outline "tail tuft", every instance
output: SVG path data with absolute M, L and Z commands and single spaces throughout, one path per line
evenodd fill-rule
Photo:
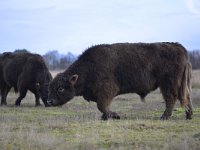
M 181 105 L 181 106 L 186 108 L 189 103 L 190 98 L 191 86 L 191 77 L 192 67 L 190 62 L 188 62 L 185 66 L 181 82 L 181 85 L 179 89 L 179 98 Z

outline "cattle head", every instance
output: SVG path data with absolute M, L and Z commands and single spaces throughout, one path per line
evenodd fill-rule
M 62 74 L 58 74 L 50 83 L 49 88 L 49 95 L 48 104 L 55 106 L 62 105 L 66 103 L 75 96 L 75 89 L 74 87 L 77 81 L 78 77 L 78 75 L 77 74 L 71 75 L 67 75 L 63 73 L 60 73 Z
M 50 73 L 48 73 L 44 79 L 43 77 L 43 81 L 36 83 L 36 87 L 41 98 L 43 102 L 46 107 L 49 106 L 51 106 L 47 103 L 48 97 L 48 93 L 49 91 L 48 90 L 49 84 L 52 79 L 52 77 Z

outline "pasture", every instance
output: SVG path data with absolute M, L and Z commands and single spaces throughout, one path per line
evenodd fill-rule
M 165 104 L 159 90 L 157 90 L 147 96 L 146 103 L 141 102 L 139 96 L 132 94 L 121 95 L 115 98 L 111 106 L 111 110 L 113 110 L 121 116 L 121 120 L 112 120 L 104 121 L 100 120 L 101 114 L 98 110 L 95 102 L 87 102 L 81 97 L 76 97 L 68 103 L 60 107 L 52 107 L 46 108 L 43 106 L 39 107 L 35 107 L 35 102 L 34 97 L 30 92 L 22 102 L 20 107 L 14 107 L 15 100 L 17 96 L 15 93 L 11 92 L 8 96 L 8 106 L 0 108 L 0 149 L 11 150 L 15 149 L 18 150 L 47 150 L 78 149 L 82 150 L 87 149 L 109 149 L 113 150 L 118 149 L 135 149 L 139 150 L 172 149 L 182 150 L 193 149 L 200 149 L 200 71 L 194 71 L 192 79 L 192 97 L 194 108 L 193 120 L 185 120 L 185 115 L 184 111 L 177 102 L 171 119 L 167 121 L 160 121 L 159 119 L 163 112 Z M 54 75 L 58 72 L 51 72 Z

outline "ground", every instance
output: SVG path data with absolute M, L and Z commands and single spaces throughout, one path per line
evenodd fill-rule
M 0 149 L 11 150 L 36 150 L 57 150 L 78 149 L 82 150 L 97 149 L 109 149 L 113 150 L 117 149 L 156 150 L 165 149 L 190 150 L 200 149 L 200 99 L 199 101 L 200 93 L 199 85 L 195 85 L 192 91 L 192 96 L 194 108 L 194 115 L 192 120 L 185 120 L 185 115 L 184 111 L 177 102 L 172 118 L 167 121 L 161 121 L 159 119 L 164 110 L 165 105 L 159 90 L 157 90 L 147 96 L 146 103 L 141 102 L 139 96 L 132 94 L 121 95 L 115 98 L 113 101 L 111 109 L 116 112 L 121 116 L 121 120 L 112 120 L 104 121 L 100 120 L 101 114 L 98 110 L 95 102 L 87 102 L 81 97 L 76 97 L 66 104 L 61 107 L 51 107 L 47 108 L 43 106 L 39 107 L 34 107 L 34 97 L 30 92 L 22 102 L 20 107 L 14 107 L 14 103 L 17 96 L 16 94 L 11 92 L 8 97 L 8 106 L 4 107 L 0 107 Z

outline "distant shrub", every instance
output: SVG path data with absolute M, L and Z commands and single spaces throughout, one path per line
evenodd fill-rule
M 71 53 L 69 51 L 65 56 L 64 54 L 60 54 L 57 50 L 55 50 L 47 52 L 44 56 L 43 54 L 43 57 L 47 65 L 50 70 L 59 70 L 66 69 L 75 61 L 77 57 Z
M 192 64 L 193 69 L 200 69 L 200 50 L 194 50 L 190 52 L 189 51 L 190 60 Z

